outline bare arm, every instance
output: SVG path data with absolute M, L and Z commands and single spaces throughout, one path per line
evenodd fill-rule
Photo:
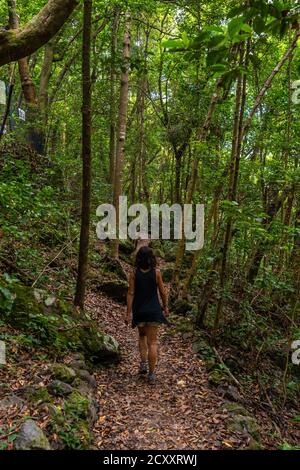
M 156 278 L 159 291 L 163 304 L 163 308 L 167 316 L 169 314 L 168 305 L 168 301 L 166 289 L 164 284 L 160 270 L 157 269 L 156 272 Z
M 129 277 L 129 285 L 127 295 L 127 311 L 125 317 L 125 323 L 128 324 L 131 318 L 133 301 L 135 288 L 135 280 L 134 273 L 131 273 Z

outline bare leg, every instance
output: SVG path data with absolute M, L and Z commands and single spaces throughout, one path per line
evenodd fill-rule
M 147 362 L 148 356 L 148 352 L 147 339 L 145 329 L 145 327 L 138 327 L 139 339 L 139 348 L 141 360 L 143 362 Z
M 148 353 L 149 372 L 150 374 L 154 372 L 157 363 L 158 351 L 157 337 L 158 331 L 158 327 L 156 326 L 146 326 L 145 329 L 147 339 Z

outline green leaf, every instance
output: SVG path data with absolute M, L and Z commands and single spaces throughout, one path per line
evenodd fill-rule
M 210 66 L 211 66 L 213 65 L 221 62 L 224 56 L 224 51 L 222 50 L 211 50 L 207 55 L 207 65 Z
M 190 40 L 186 32 L 183 32 L 182 37 L 182 41 L 185 46 L 188 47 L 190 43 Z
M 245 40 L 249 38 L 250 36 L 250 34 L 246 33 L 242 34 L 240 34 L 235 36 L 232 40 L 233 44 L 235 44 Z
M 227 68 L 225 64 L 215 64 L 211 66 L 211 70 L 215 72 L 224 72 L 228 69 Z
M 232 8 L 229 12 L 227 16 L 229 18 L 234 18 L 235 16 L 240 14 L 244 12 L 245 8 L 244 4 L 243 6 L 240 6 Z
M 183 48 L 184 46 L 184 42 L 180 39 L 171 39 L 164 41 L 162 44 L 164 48 L 168 49 Z
M 236 17 L 238 18 L 234 18 L 229 22 L 228 27 L 228 33 L 231 38 L 235 36 L 241 29 L 241 25 L 242 26 L 244 22 L 244 18 L 242 17 Z
M 217 47 L 223 45 L 223 44 L 226 39 L 224 35 L 222 34 L 214 36 L 211 40 L 210 38 L 210 40 L 207 45 L 208 45 L 209 48 L 212 49 Z

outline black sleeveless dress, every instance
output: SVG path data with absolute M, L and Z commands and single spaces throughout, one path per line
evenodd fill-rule
M 143 272 L 136 268 L 135 277 L 135 291 L 132 310 L 133 315 L 132 318 L 132 326 L 133 328 L 139 325 L 144 326 L 144 324 L 157 324 L 168 323 L 163 314 L 161 306 L 159 301 L 157 289 L 156 274 L 156 270 L 152 269 L 146 272 Z

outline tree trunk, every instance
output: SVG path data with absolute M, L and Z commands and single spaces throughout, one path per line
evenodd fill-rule
M 91 60 L 91 32 L 92 10 L 92 0 L 84 0 L 84 19 L 82 47 L 82 166 L 82 193 L 81 216 L 81 224 L 78 271 L 75 298 L 73 303 L 83 309 L 84 302 L 88 264 L 89 236 L 90 214 L 91 180 L 91 68 L 90 64 Z
M 23 93 L 26 103 L 30 106 L 36 106 L 36 96 L 35 87 L 30 75 L 27 56 L 18 60 L 18 64 L 21 83 Z M 17 0 L 7 0 L 8 5 L 9 19 L 9 25 L 12 30 L 18 30 L 20 25 L 19 18 L 17 12 Z
M 240 75 L 237 81 L 236 100 L 232 145 L 231 159 L 229 173 L 229 181 L 228 200 L 232 202 L 236 200 L 238 179 L 239 175 L 239 167 L 242 143 L 243 118 L 246 100 L 246 75 L 242 76 Z M 230 216 L 225 228 L 225 232 L 220 272 L 220 296 L 217 305 L 215 321 L 215 328 L 218 328 L 222 316 L 223 298 L 223 291 L 225 286 L 227 262 L 227 256 L 230 246 L 232 235 L 233 218 Z M 247 55 L 245 60 L 244 56 L 245 52 L 243 43 L 240 47 L 240 66 L 244 65 L 244 59 L 247 66 L 249 49 L 249 40 L 248 42 Z
M 110 82 L 110 133 L 109 156 L 109 181 L 113 186 L 114 182 L 114 175 L 116 156 L 116 65 L 117 43 L 117 37 L 119 22 L 119 10 L 117 7 L 114 12 L 114 13 L 111 31 L 111 59 Z
M 51 40 L 45 47 L 44 52 L 44 59 L 40 77 L 39 100 L 38 99 L 39 105 L 39 109 L 40 109 L 44 124 L 45 126 L 47 123 L 48 97 L 48 86 L 50 78 L 53 60 L 54 49 L 54 45 Z
M 124 150 L 126 134 L 127 115 L 128 103 L 129 79 L 130 40 L 130 17 L 129 13 L 126 13 L 125 18 L 125 26 L 123 42 L 123 60 L 121 80 L 120 101 L 119 106 L 118 129 L 118 136 L 116 152 L 116 158 L 114 180 L 114 195 L 113 199 L 116 212 L 116 221 L 117 237 L 119 237 L 119 211 L 120 213 L 119 198 L 122 193 L 122 173 L 124 165 Z M 118 238 L 112 242 L 112 253 L 113 257 L 118 258 L 119 244 Z

